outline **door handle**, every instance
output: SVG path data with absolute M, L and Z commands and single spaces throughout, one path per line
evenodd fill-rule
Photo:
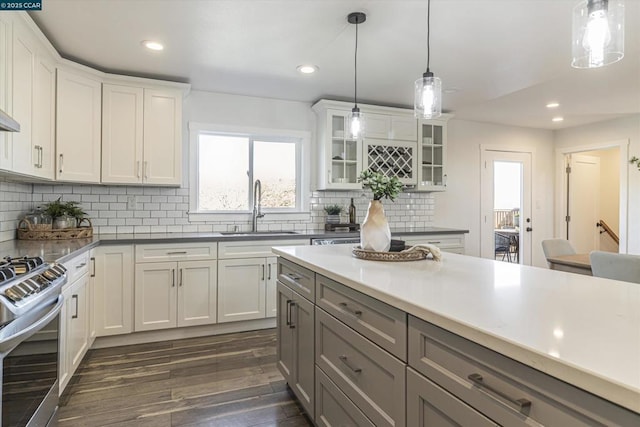
M 264 281 L 265 279 L 265 272 L 266 268 L 265 264 L 262 264 L 262 279 L 260 280 Z
M 34 146 L 34 147 L 36 154 L 36 160 L 33 167 L 40 168 L 40 147 L 37 145 Z
M 171 269 L 172 279 L 172 287 L 175 287 L 175 269 Z
M 271 280 L 271 275 L 272 265 L 270 264 L 268 264 L 268 274 L 267 279 L 270 280 Z
M 289 327 L 290 329 L 294 329 L 296 327 L 294 323 L 293 322 L 293 312 L 292 308 L 297 304 L 295 302 L 291 301 L 289 304 Z
M 74 319 L 78 318 L 78 296 L 79 295 L 76 294 L 72 295 L 72 299 L 75 299 L 75 313 L 76 314 L 72 315 L 72 319 Z
M 530 227 L 526 227 L 526 229 L 524 229 L 528 232 L 531 232 L 532 230 L 532 228 Z
M 183 285 L 183 270 L 181 267 L 179 270 L 179 286 L 182 287 Z
M 63 156 L 62 152 L 59 156 L 59 173 L 62 174 L 63 172 Z
M 96 273 L 95 257 L 91 257 L 90 260 L 92 264 L 92 273 L 91 271 L 90 277 L 95 277 Z
M 292 301 L 293 300 L 287 300 L 286 303 L 286 326 L 290 326 L 291 322 L 291 316 L 290 305 Z
M 144 171 L 143 170 L 144 178 L 144 179 L 148 179 L 148 161 L 144 161 L 143 163 L 143 167 Z
M 140 178 L 140 165 L 141 167 L 140 161 L 137 161 L 136 170 L 137 179 L 138 178 Z
M 43 166 L 43 147 L 41 146 L 39 146 L 39 168 L 42 168 Z

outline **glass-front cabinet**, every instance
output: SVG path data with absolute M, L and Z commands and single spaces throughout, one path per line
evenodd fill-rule
M 318 118 L 318 132 L 317 136 L 318 156 L 318 178 L 317 187 L 321 190 L 346 190 L 361 189 L 362 185 L 356 180 L 363 168 L 362 143 L 361 139 L 354 139 L 349 135 L 348 120 L 349 110 L 345 109 L 328 108 L 322 100 L 313 106 Z
M 448 117 L 442 119 L 434 120 L 420 120 L 418 126 L 418 156 L 419 172 L 417 190 L 422 191 L 444 191 L 446 187 L 447 176 L 446 171 L 446 129 Z

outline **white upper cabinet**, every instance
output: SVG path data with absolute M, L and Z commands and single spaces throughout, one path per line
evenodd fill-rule
M 145 89 L 144 100 L 145 111 L 144 118 L 144 129 L 145 141 L 143 177 L 146 183 L 153 184 L 180 185 L 181 181 L 182 134 L 182 91 L 167 89 L 155 90 Z
M 177 89 L 140 87 L 121 85 L 103 84 L 102 153 L 102 183 L 122 183 L 166 185 L 181 185 L 182 146 L 182 91 Z
M 23 174 L 29 174 L 32 170 L 32 164 L 36 157 L 32 152 L 32 122 L 34 91 L 34 81 L 36 57 L 36 40 L 26 26 L 16 18 L 13 23 L 12 66 L 12 116 L 20 125 L 20 131 L 12 134 L 13 144 L 13 158 L 12 171 Z
M 53 164 L 55 128 L 55 65 L 49 50 L 37 37 L 21 17 L 16 17 L 12 23 L 11 66 L 12 64 L 11 83 L 12 116 L 20 123 L 20 132 L 11 134 L 12 142 L 11 147 L 5 146 L 4 159 L 8 157 L 8 148 L 12 149 L 12 160 L 8 169 L 21 174 L 52 180 L 54 176 Z
M 0 110 L 10 114 L 11 112 L 11 66 L 12 62 L 11 58 L 12 36 L 12 22 L 10 17 L 5 13 L 0 16 Z M 8 132 L 0 132 L 0 169 L 9 170 L 12 168 L 12 135 Z
M 109 183 L 142 183 L 143 141 L 143 107 L 144 97 L 142 88 L 107 84 L 102 85 L 102 182 Z
M 419 124 L 418 157 L 418 184 L 417 189 L 421 191 L 445 191 L 447 178 L 446 169 L 447 122 L 451 116 L 443 114 L 440 118 L 429 120 L 421 120 Z
M 57 72 L 56 137 L 57 157 L 56 178 L 60 181 L 66 181 L 92 183 L 100 183 L 101 135 L 101 81 L 93 75 L 79 71 L 58 68 Z
M 348 116 L 353 105 L 345 102 L 320 100 L 313 107 L 318 119 L 317 145 L 319 150 L 318 157 L 319 161 L 317 186 L 319 190 L 332 189 L 350 190 L 363 188 L 357 179 L 361 172 L 370 167 L 389 176 L 397 176 L 405 185 L 413 185 L 417 184 L 416 159 L 418 126 L 412 110 L 360 104 L 359 106 L 364 118 L 364 138 L 350 139 L 348 129 Z

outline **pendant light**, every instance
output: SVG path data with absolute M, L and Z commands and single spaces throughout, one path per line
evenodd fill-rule
M 572 43 L 572 67 L 577 68 L 598 68 L 621 60 L 624 55 L 624 0 L 581 0 L 574 8 L 573 14 Z
M 434 76 L 429 67 L 430 63 L 430 0 L 428 0 L 427 5 L 427 66 L 426 71 L 423 76 L 415 81 L 414 88 L 414 117 L 427 119 L 436 118 L 440 116 L 442 112 L 442 90 L 440 78 Z
M 366 21 L 366 14 L 359 12 L 353 12 L 348 15 L 347 19 L 350 24 L 355 24 L 356 28 L 354 63 L 354 106 L 348 119 L 351 138 L 356 139 L 360 137 L 364 134 L 364 119 L 357 104 L 357 61 L 358 39 L 358 25 Z

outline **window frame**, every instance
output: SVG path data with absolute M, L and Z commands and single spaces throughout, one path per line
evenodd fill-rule
M 284 129 L 274 129 L 240 126 L 234 126 L 189 122 L 188 126 L 189 134 L 189 169 L 190 173 L 189 186 L 189 219 L 195 221 L 218 220 L 238 220 L 251 218 L 252 212 L 253 188 L 255 180 L 253 169 L 253 142 L 258 141 L 291 143 L 295 144 L 296 168 L 296 208 L 262 208 L 262 211 L 268 215 L 267 219 L 276 220 L 288 219 L 289 220 L 306 219 L 310 217 L 308 207 L 310 188 L 310 146 L 311 134 L 307 131 Z M 249 210 L 223 211 L 212 211 L 198 210 L 199 196 L 199 135 L 205 133 L 238 137 L 245 137 L 249 139 L 249 159 L 250 163 L 249 180 Z

